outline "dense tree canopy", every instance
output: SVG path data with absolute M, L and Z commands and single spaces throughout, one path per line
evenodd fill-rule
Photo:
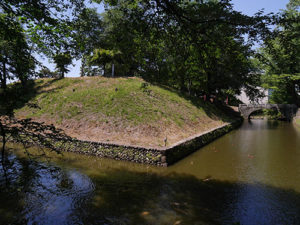
M 222 99 L 229 95 L 239 94 L 242 88 L 254 99 L 258 93 L 257 88 L 260 84 L 260 78 L 253 60 L 254 53 L 253 46 L 258 40 L 265 40 L 265 46 L 262 52 L 260 59 L 264 58 L 265 66 L 263 70 L 268 74 L 294 75 L 280 81 L 286 83 L 287 79 L 293 80 L 286 85 L 286 90 L 290 90 L 290 85 L 298 87 L 297 65 L 281 65 L 282 68 L 290 68 L 289 71 L 279 72 L 268 66 L 272 60 L 279 67 L 280 62 L 296 64 L 294 59 L 298 57 L 297 53 L 299 45 L 297 41 L 298 19 L 297 8 L 300 3 L 296 0 L 291 0 L 286 11 L 281 16 L 263 15 L 262 11 L 253 16 L 248 16 L 234 10 L 230 0 L 202 0 L 196 1 L 174 0 L 95 0 L 93 1 L 105 5 L 105 12 L 99 14 L 97 9 L 88 8 L 86 2 L 82 0 L 60 1 L 56 0 L 14 1 L 2 0 L 0 6 L 2 19 L 0 24 L 3 28 L 1 35 L 1 46 L 10 46 L 18 57 L 12 58 L 12 50 L 2 47 L 2 62 L 8 59 L 15 65 L 21 65 L 17 68 L 9 69 L 1 77 L 1 85 L 5 87 L 4 80 L 13 77 L 24 82 L 34 70 L 34 60 L 31 52 L 43 53 L 55 62 L 62 77 L 67 70 L 67 65 L 71 65 L 73 57 L 82 60 L 81 76 L 109 75 L 113 65 L 117 76 L 140 76 L 149 81 L 170 86 L 187 93 L 195 95 L 215 95 Z M 5 40 L 11 30 L 18 33 L 13 40 Z M 278 27 L 274 32 L 270 33 L 268 25 L 278 23 Z M 19 44 L 25 47 L 21 49 L 13 47 Z M 10 65 L 2 63 L 2 68 Z M 266 84 L 272 84 L 264 78 Z M 21 64 L 16 62 L 22 61 L 27 63 Z M 285 60 L 287 56 L 291 60 Z
M 260 50 L 259 58 L 261 62 L 261 67 L 264 74 L 263 79 L 263 83 L 265 87 L 273 89 L 273 92 L 271 97 L 271 101 L 277 103 L 292 103 L 300 105 L 299 97 L 300 89 L 299 90 L 300 84 L 300 14 L 299 10 L 300 4 L 300 0 L 291 0 L 287 6 L 287 9 L 282 12 L 278 20 L 276 29 L 275 29 L 270 37 L 265 39 L 264 45 Z
M 95 44 L 98 48 L 114 51 L 119 51 L 121 55 L 116 63 L 116 70 L 118 75 L 139 75 L 147 80 L 172 86 L 186 92 L 197 94 L 217 94 L 221 97 L 230 93 L 235 94 L 239 93 L 242 87 L 254 97 L 258 80 L 256 74 L 252 72 L 254 68 L 250 59 L 253 54 L 251 47 L 258 38 L 266 36 L 268 32 L 267 26 L 272 18 L 259 13 L 253 17 L 247 16 L 233 10 L 233 6 L 228 0 L 216 1 L 179 1 L 157 0 L 153 1 L 139 0 L 131 1 L 121 0 L 119 1 L 97 1 L 106 3 L 106 11 L 102 14 L 101 21 L 102 32 Z M 108 67 L 113 64 L 106 60 L 102 62 L 102 67 Z M 247 35 L 247 41 L 245 41 L 245 35 Z
M 72 22 L 80 13 L 84 8 L 84 0 L 78 0 L 63 1 L 53 0 L 37 0 L 33 1 L 9 0 L 2 0 L 0 3 L 0 41 L 1 87 L 5 89 L 6 85 L 8 79 L 15 80 L 20 80 L 24 86 L 27 79 L 31 77 L 34 73 L 35 65 L 36 61 L 33 56 L 33 53 L 42 53 L 48 57 L 53 58 L 57 52 L 63 52 L 70 51 L 75 55 L 76 51 L 72 43 L 73 38 L 71 28 Z
M 7 85 L 7 80 L 18 78 L 25 86 L 26 81 L 30 76 L 33 72 L 35 65 L 35 61 L 31 54 L 31 50 L 26 40 L 26 38 L 22 28 L 19 22 L 15 18 L 10 16 L 6 14 L 0 14 L 0 76 L 1 88 L 5 89 Z
M 70 53 L 66 52 L 64 53 L 59 53 L 55 55 L 54 55 L 53 59 L 57 69 L 60 74 L 60 78 L 64 78 L 65 73 L 67 73 L 69 71 L 68 66 L 72 63 L 72 59 Z

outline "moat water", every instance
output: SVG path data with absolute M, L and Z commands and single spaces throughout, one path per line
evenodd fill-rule
M 168 225 L 191 224 L 201 224 L 282 225 L 300 225 L 300 129 L 291 123 L 265 120 L 252 120 L 243 124 L 240 128 L 224 136 L 170 167 L 166 168 L 160 168 L 132 163 L 67 153 L 60 155 L 49 153 L 47 158 L 30 159 L 24 154 L 24 150 L 11 146 L 7 157 L 10 163 L 5 176 L 2 167 L 0 171 L 0 224 L 110 224 L 164 224 Z

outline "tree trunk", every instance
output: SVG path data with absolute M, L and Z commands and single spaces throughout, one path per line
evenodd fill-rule
M 105 76 L 105 71 L 106 63 L 104 63 L 103 66 L 103 76 Z
M 2 64 L 3 64 L 1 79 L 1 88 L 6 89 L 7 87 L 7 78 L 6 63 L 6 59 L 4 59 L 5 61 L 4 60 Z
M 207 76 L 207 92 L 208 98 L 210 96 L 212 91 L 211 88 L 211 75 L 208 71 Z
M 5 179 L 6 181 L 6 185 L 10 184 L 9 183 L 8 177 L 7 174 L 7 169 L 5 163 L 5 153 L 6 137 L 6 133 L 3 125 L 0 120 L 0 130 L 2 138 L 2 143 L 1 156 L 2 160 L 1 158 L 2 167 L 4 174 Z
M 27 79 L 23 76 L 21 75 L 20 77 L 19 75 L 21 83 L 23 87 L 25 87 L 27 83 Z
M 112 63 L 112 77 L 114 77 L 115 68 L 114 67 L 114 63 Z
M 182 93 L 186 91 L 185 82 L 185 74 L 183 70 L 181 68 L 179 71 L 180 75 L 179 73 L 180 79 L 180 90 Z
M 2 139 L 2 163 L 4 160 L 5 148 L 6 140 L 6 136 L 4 128 L 1 122 L 0 123 L 0 128 Z
M 85 71 L 86 64 L 86 60 L 84 56 L 83 56 L 81 60 L 80 77 L 81 76 L 82 77 L 86 76 Z
M 192 81 L 189 77 L 188 82 L 188 91 L 190 97 L 191 95 L 191 89 L 192 85 Z

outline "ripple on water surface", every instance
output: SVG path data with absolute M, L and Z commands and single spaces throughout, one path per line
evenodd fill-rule
M 7 224 L 246 224 L 300 224 L 300 132 L 290 123 L 255 120 L 250 123 L 244 123 L 241 128 L 230 133 L 210 144 L 169 168 L 159 168 L 131 163 L 65 153 L 61 156 L 52 155 L 50 164 L 44 160 L 31 161 L 15 150 L 8 156 L 12 166 L 7 170 L 8 180 L 1 176 L 0 209 L 0 224 Z

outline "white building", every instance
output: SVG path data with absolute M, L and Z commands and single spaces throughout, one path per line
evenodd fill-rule
M 255 101 L 254 102 L 249 99 L 245 92 L 245 91 L 242 90 L 241 94 L 238 96 L 236 96 L 237 98 L 238 99 L 244 103 L 245 104 L 267 104 L 269 99 L 269 97 L 272 91 L 270 89 L 266 89 L 260 88 L 259 89 L 264 95 L 264 97 L 260 98 Z

